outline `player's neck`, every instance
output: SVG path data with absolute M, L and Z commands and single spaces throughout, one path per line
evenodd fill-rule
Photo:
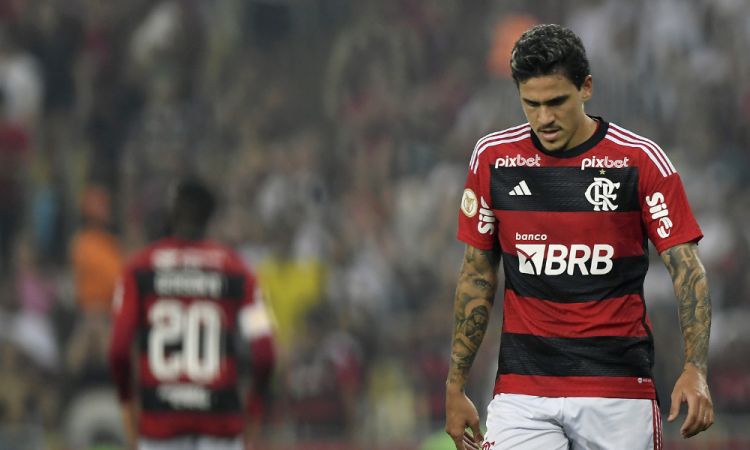
M 584 114 L 583 120 L 575 132 L 564 150 L 565 151 L 572 149 L 585 142 L 593 136 L 599 126 L 598 122 L 587 115 Z

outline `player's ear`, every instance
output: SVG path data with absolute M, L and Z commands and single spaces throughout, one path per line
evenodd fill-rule
M 582 95 L 582 99 L 584 102 L 589 100 L 591 98 L 593 89 L 593 79 L 591 75 L 588 75 L 585 79 L 582 85 L 581 89 Z

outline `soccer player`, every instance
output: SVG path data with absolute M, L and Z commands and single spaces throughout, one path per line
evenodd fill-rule
M 125 268 L 114 302 L 114 322 L 110 360 L 111 369 L 122 407 L 124 424 L 132 448 L 143 450 L 242 450 L 247 430 L 256 429 L 263 415 L 264 398 L 272 371 L 275 356 L 270 323 L 253 276 L 234 251 L 223 245 L 205 239 L 206 228 L 215 208 L 215 201 L 210 191 L 200 182 L 187 180 L 178 184 L 170 196 L 170 214 L 171 236 L 155 243 L 134 256 Z M 237 384 L 238 367 L 235 335 L 239 332 L 251 347 L 253 383 L 243 409 Z M 134 366 L 137 371 L 138 400 L 134 398 Z M 136 341 L 136 362 L 131 360 L 131 346 Z
M 458 449 L 506 450 L 623 449 L 632 450 L 661 449 L 661 419 L 651 372 L 654 359 L 653 336 L 643 297 L 643 283 L 648 267 L 648 238 L 654 243 L 672 277 L 686 350 L 685 366 L 671 396 L 670 422 L 677 417 L 681 403 L 688 402 L 688 416 L 680 432 L 686 438 L 707 429 L 713 423 L 713 408 L 706 380 L 711 305 L 706 276 L 696 245 L 703 236 L 690 210 L 680 178 L 664 152 L 651 141 L 603 119 L 584 114 L 584 104 L 592 95 L 593 84 L 583 44 L 571 31 L 557 25 L 538 25 L 523 34 L 512 51 L 511 69 L 528 123 L 486 136 L 475 145 L 461 206 L 458 236 L 467 246 L 456 293 L 452 355 L 447 383 L 447 431 Z M 502 257 L 505 275 L 504 315 L 495 396 L 488 408 L 486 437 L 481 436 L 476 408 L 463 392 L 467 377 L 486 330 L 498 283 L 498 266 Z

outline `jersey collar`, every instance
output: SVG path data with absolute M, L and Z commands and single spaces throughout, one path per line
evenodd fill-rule
M 561 159 L 573 158 L 583 154 L 597 145 L 603 140 L 607 133 L 609 124 L 600 117 L 588 115 L 589 117 L 600 123 L 593 135 L 587 140 L 575 147 L 564 151 L 555 151 L 551 152 L 545 149 L 539 140 L 535 132 L 531 131 L 531 139 L 536 149 L 548 156 Z

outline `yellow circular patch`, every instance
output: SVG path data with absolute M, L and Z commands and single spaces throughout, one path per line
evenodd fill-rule
M 466 216 L 470 218 L 476 215 L 478 209 L 478 205 L 477 198 L 475 194 L 472 190 L 468 188 L 464 191 L 461 203 L 461 210 Z

